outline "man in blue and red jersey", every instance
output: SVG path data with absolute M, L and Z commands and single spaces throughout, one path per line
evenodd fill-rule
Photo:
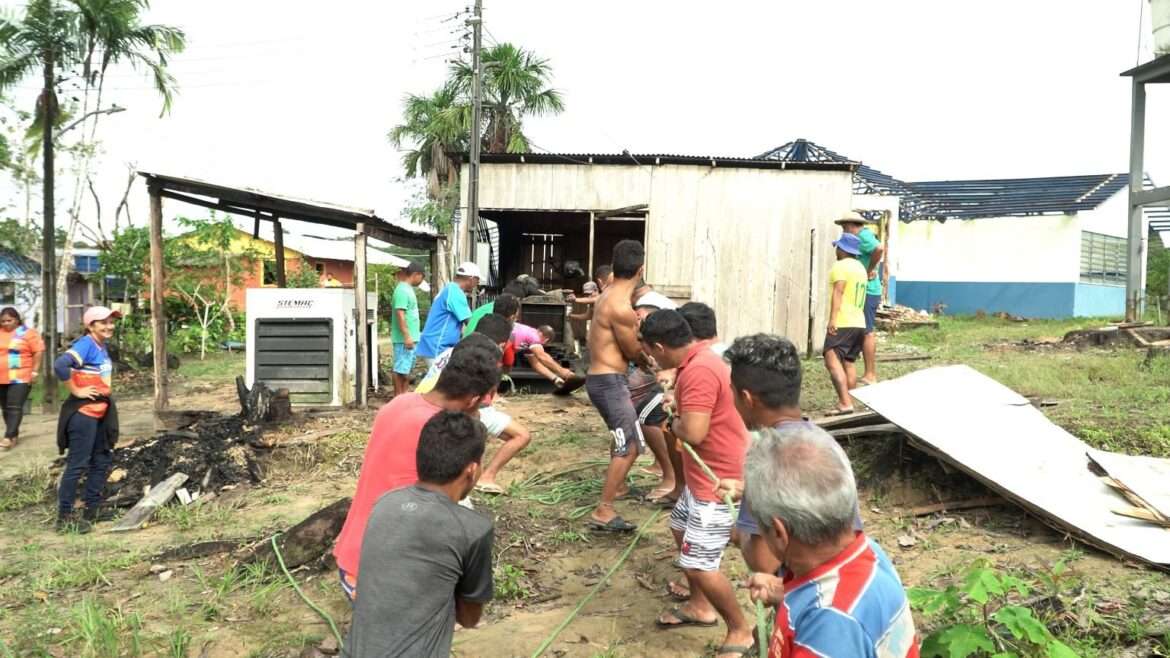
M 778 575 L 753 573 L 749 581 L 752 598 L 778 608 L 769 650 L 770 658 L 873 658 L 882 657 L 918 658 L 918 641 L 907 597 L 894 567 L 877 543 L 854 529 L 857 503 L 856 485 L 848 458 L 833 438 L 823 430 L 812 426 L 786 432 L 773 429 L 760 430 L 745 460 L 745 498 L 765 542 L 782 565 Z

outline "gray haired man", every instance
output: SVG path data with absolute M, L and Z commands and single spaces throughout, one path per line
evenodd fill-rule
M 856 486 L 849 460 L 835 440 L 821 428 L 804 427 L 794 431 L 761 430 L 748 453 L 745 465 L 745 496 L 765 543 L 783 565 L 779 575 L 754 573 L 748 581 L 752 599 L 778 607 L 770 649 L 770 656 L 814 655 L 834 657 L 878 657 L 917 658 L 919 650 L 913 619 L 899 576 L 880 547 L 862 532 L 853 530 L 857 500 Z

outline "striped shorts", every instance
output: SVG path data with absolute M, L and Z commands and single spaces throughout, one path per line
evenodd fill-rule
M 724 550 L 729 543 L 732 529 L 735 525 L 735 519 L 726 503 L 695 500 L 688 486 L 683 492 L 672 511 L 670 521 L 670 529 L 684 533 L 678 563 L 681 568 L 702 571 L 718 571 Z

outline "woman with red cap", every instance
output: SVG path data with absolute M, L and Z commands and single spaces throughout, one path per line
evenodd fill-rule
M 86 310 L 83 317 L 86 333 L 54 362 L 54 374 L 67 385 L 70 395 L 63 404 L 58 420 L 57 437 L 59 452 L 69 452 L 59 487 L 58 531 L 88 532 L 95 521 L 112 461 L 112 451 L 118 436 L 117 410 L 111 397 L 112 363 L 106 345 L 114 330 L 115 320 L 121 318 L 121 313 L 105 307 L 95 306 Z M 77 491 L 82 475 L 87 475 L 84 495 L 85 509 L 81 519 L 75 519 L 73 509 Z

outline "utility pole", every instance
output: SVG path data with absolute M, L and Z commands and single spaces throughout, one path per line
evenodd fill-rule
M 58 334 L 56 324 L 57 297 L 56 292 L 56 256 L 54 212 L 54 170 L 53 129 L 56 119 L 55 70 L 53 57 L 51 53 L 44 67 L 44 84 L 40 101 L 43 125 L 42 145 L 43 153 L 43 207 L 42 230 L 42 328 L 45 345 L 41 375 L 44 388 L 43 405 L 46 412 L 51 412 L 56 405 L 57 381 L 53 374 L 53 363 L 57 356 Z M 68 263 L 63 263 L 62 267 L 68 267 Z
M 457 246 L 462 260 L 475 260 L 472 252 L 471 227 L 478 220 L 479 202 L 478 196 L 480 159 L 482 139 L 481 133 L 482 115 L 481 49 L 482 45 L 482 0 L 475 0 L 473 16 L 468 19 L 467 24 L 471 26 L 473 31 L 472 55 L 472 123 L 470 133 L 469 183 L 467 211 L 460 228 L 459 242 Z

